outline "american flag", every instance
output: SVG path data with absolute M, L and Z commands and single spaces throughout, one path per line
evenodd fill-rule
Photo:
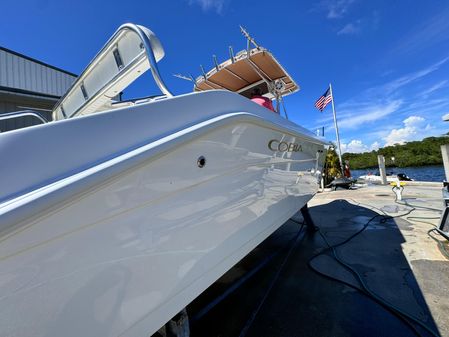
M 330 88 L 328 88 L 324 94 L 315 102 L 315 107 L 322 112 L 324 110 L 328 103 L 330 103 L 332 100 L 332 96 L 330 90 Z

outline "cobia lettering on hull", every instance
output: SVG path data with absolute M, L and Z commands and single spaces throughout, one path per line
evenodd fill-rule
M 297 143 L 288 143 L 284 141 L 280 141 L 275 139 L 271 140 L 270 140 L 268 144 L 268 148 L 273 151 L 286 152 L 298 152 L 302 151 L 302 145 Z

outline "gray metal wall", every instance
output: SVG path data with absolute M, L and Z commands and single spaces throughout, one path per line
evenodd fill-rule
M 31 109 L 39 112 L 42 116 L 48 120 L 51 120 L 51 111 L 58 99 L 41 98 L 29 96 L 0 92 L 0 113 L 12 112 Z M 0 132 L 3 132 L 33 125 L 40 124 L 40 121 L 33 117 L 20 117 L 20 118 L 5 120 L 0 120 Z
M 40 93 L 48 95 L 61 96 L 66 92 L 76 77 L 76 75 L 32 59 L 1 47 L 0 48 L 0 86 L 24 90 L 36 93 Z
M 5 48 L 0 47 L 0 114 L 5 113 L 29 109 L 38 111 L 48 119 L 51 119 L 51 110 L 60 97 L 66 92 L 76 78 L 76 75 L 66 71 Z M 0 132 L 21 128 L 40 123 L 35 118 L 29 117 L 23 117 L 11 120 L 0 120 Z

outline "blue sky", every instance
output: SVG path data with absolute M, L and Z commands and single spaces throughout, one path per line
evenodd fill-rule
M 320 113 L 314 108 L 314 102 L 332 82 L 343 150 L 353 152 L 367 151 L 382 146 L 444 134 L 449 130 L 449 122 L 442 122 L 442 116 L 449 113 L 449 2 L 444 0 L 418 1 L 397 0 L 393 1 L 338 0 L 308 1 L 239 1 L 235 0 L 99 1 L 28 0 L 5 2 L 2 6 L 0 45 L 79 74 L 121 23 L 132 22 L 147 26 L 157 34 L 165 48 L 166 56 L 158 65 L 169 88 L 178 95 L 192 90 L 191 83 L 172 77 L 176 73 L 200 75 L 200 63 L 207 69 L 212 67 L 212 55 L 216 54 L 220 63 L 227 58 L 229 44 L 237 51 L 245 48 L 245 42 L 239 31 L 240 24 L 247 28 L 259 44 L 269 49 L 301 87 L 299 92 L 286 98 L 286 106 L 291 120 L 312 130 L 324 126 L 326 138 L 335 140 L 331 107 Z M 128 91 L 127 96 L 142 96 L 157 92 L 147 73 Z

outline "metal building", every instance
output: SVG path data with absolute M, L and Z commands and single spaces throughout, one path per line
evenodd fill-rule
M 9 112 L 25 110 L 32 110 L 37 111 L 49 121 L 51 118 L 51 111 L 53 107 L 58 100 L 68 89 L 77 76 L 77 75 L 0 46 L 0 115 Z M 0 120 L 0 132 L 32 125 L 40 123 L 34 117 L 22 117 L 17 119 Z

